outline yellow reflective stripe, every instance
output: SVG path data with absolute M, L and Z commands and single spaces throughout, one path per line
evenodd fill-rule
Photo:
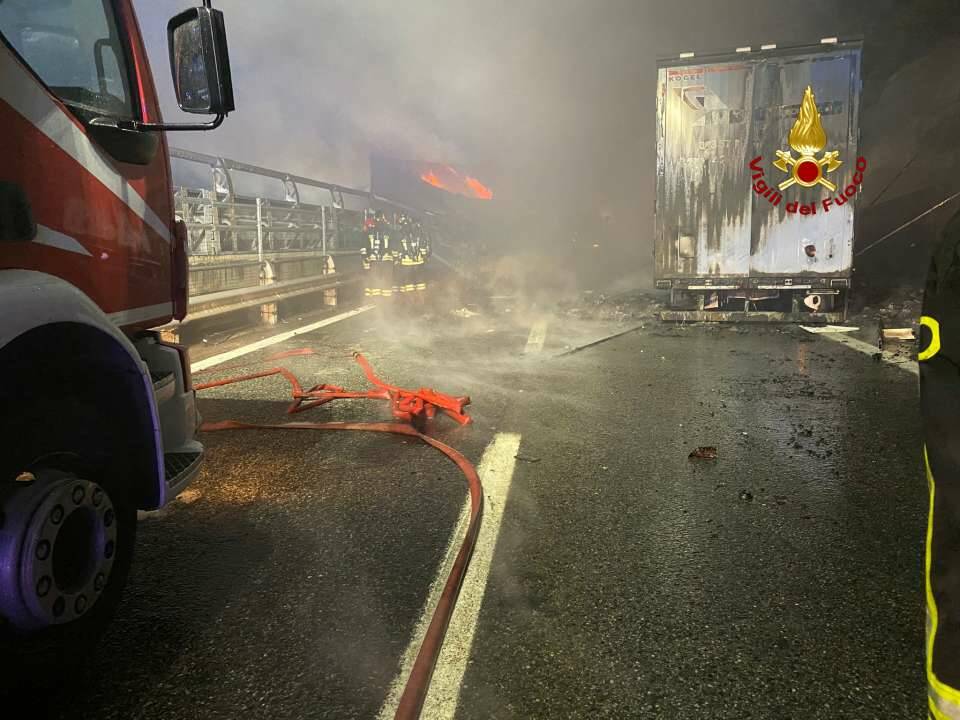
M 932 720 L 956 720 L 960 719 L 960 708 L 951 703 L 946 707 L 942 707 L 938 703 L 942 704 L 950 702 L 933 695 L 928 695 L 928 703 L 929 713 L 928 718 L 932 718 Z
M 937 678 L 933 668 L 933 654 L 938 624 L 938 611 L 932 588 L 931 576 L 932 558 L 932 547 L 934 516 L 934 506 L 936 490 L 935 480 L 931 470 L 926 445 L 923 450 L 930 499 L 925 554 L 925 589 L 928 615 L 930 626 L 926 640 L 926 669 L 928 684 L 931 690 L 941 697 L 956 705 L 960 706 L 960 691 L 942 682 Z M 937 708 L 934 715 L 939 720 L 943 718 L 950 720 Z
M 931 718 L 933 720 L 950 720 L 944 714 L 940 712 L 935 703 L 934 698 L 928 695 L 928 703 L 929 713 L 928 718 Z
M 935 356 L 939 351 L 941 347 L 940 336 L 940 326 L 938 321 L 932 317 L 928 316 L 922 316 L 920 320 L 920 324 L 929 328 L 931 332 L 931 340 L 929 346 L 924 350 L 918 354 L 918 361 L 925 361 Z

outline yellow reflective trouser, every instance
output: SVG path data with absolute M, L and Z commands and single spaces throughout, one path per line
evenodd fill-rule
M 369 264 L 369 268 L 365 270 L 365 282 L 364 293 L 365 297 L 388 297 L 392 296 L 395 290 L 393 283 L 393 263 L 392 259 L 382 259 L 378 260 L 371 260 Z
M 920 363 L 922 404 L 925 436 L 924 458 L 929 494 L 929 510 L 925 552 L 926 640 L 926 666 L 929 714 L 935 720 L 960 720 L 960 630 L 960 544 L 957 540 L 960 529 L 960 435 L 955 428 L 958 423 L 956 404 L 960 398 L 960 375 L 951 360 L 940 353 L 942 340 L 939 321 L 925 315 L 922 320 Z
M 926 285 L 921 323 L 919 360 L 921 405 L 923 417 L 924 459 L 929 493 L 929 510 L 925 549 L 925 591 L 927 616 L 925 665 L 928 689 L 928 715 L 934 720 L 960 720 L 960 562 L 960 363 L 960 265 L 957 250 L 960 245 L 960 217 L 959 213 L 945 227 L 940 245 L 934 253 Z
M 937 485 L 932 471 L 928 450 L 924 448 L 924 457 L 930 497 L 925 559 L 925 590 L 927 610 L 926 635 L 926 671 L 928 683 L 928 697 L 929 717 L 935 720 L 960 720 L 960 691 L 945 682 L 941 676 L 945 671 L 954 676 L 956 665 L 956 656 L 952 651 L 957 638 L 944 637 L 946 628 L 941 627 L 941 615 L 956 614 L 957 594 L 948 594 L 942 591 L 947 587 L 956 585 L 956 581 L 941 583 L 935 564 L 940 565 L 943 559 L 937 551 L 935 537 L 940 541 L 940 536 L 949 533 L 949 521 L 945 522 L 942 516 L 943 497 L 938 499 Z M 951 635 L 956 635 L 956 630 L 951 628 Z M 952 576 L 959 569 L 955 567 Z

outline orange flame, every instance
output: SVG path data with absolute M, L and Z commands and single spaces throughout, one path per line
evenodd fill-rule
M 421 179 L 425 182 L 431 185 L 440 189 L 447 189 L 444 185 L 442 181 L 431 171 L 427 171 L 421 175 Z
M 821 151 L 826 145 L 827 140 L 825 131 L 821 123 L 821 117 L 816 105 L 814 94 L 811 87 L 807 86 L 796 121 L 789 134 L 789 144 L 796 151 L 802 155 L 814 155 Z
M 488 200 L 493 198 L 493 194 L 492 190 L 485 186 L 477 179 L 467 176 L 464 183 L 473 191 L 474 197 L 481 199 Z
M 474 199 L 489 200 L 493 198 L 493 191 L 475 178 L 462 175 L 455 169 L 449 166 L 441 165 L 432 165 L 425 168 L 419 177 L 422 181 L 432 186 L 450 193 L 463 195 Z

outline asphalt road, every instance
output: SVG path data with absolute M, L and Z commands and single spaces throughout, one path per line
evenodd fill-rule
M 318 354 L 281 361 L 307 383 L 366 386 L 350 352 L 362 349 L 383 377 L 398 384 L 472 395 L 475 423 L 465 429 L 439 418 L 432 432 L 477 462 L 498 433 L 519 433 L 520 447 L 492 556 L 468 658 L 455 698 L 456 718 L 723 718 L 727 719 L 910 718 L 924 713 L 922 559 L 926 490 L 921 468 L 915 375 L 796 328 L 666 327 L 650 321 L 640 330 L 566 357 L 557 354 L 632 326 L 549 317 L 500 301 L 467 318 L 450 314 L 450 306 L 370 312 L 235 360 L 243 368 L 198 373 L 197 381 L 264 368 L 264 357 L 307 346 Z M 398 674 L 467 495 L 462 475 L 441 455 L 410 440 L 356 433 L 231 431 L 205 435 L 208 458 L 200 478 L 174 505 L 142 519 L 136 565 L 117 620 L 75 688 L 44 700 L 52 716 L 136 719 L 372 718 L 378 715 Z M 200 408 L 206 420 L 286 421 L 287 385 L 277 377 L 203 392 Z M 300 420 L 375 420 L 390 416 L 380 402 L 358 401 L 316 409 Z M 542 349 L 526 352 L 532 326 L 546 320 Z M 717 460 L 688 459 L 697 446 L 716 446 Z

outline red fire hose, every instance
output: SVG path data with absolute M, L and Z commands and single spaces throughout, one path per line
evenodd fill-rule
M 421 432 L 425 420 L 433 417 L 438 409 L 463 425 L 472 421 L 463 410 L 471 401 L 468 397 L 451 397 L 427 388 L 413 391 L 386 384 L 378 378 L 362 354 L 355 353 L 354 357 L 376 389 L 363 392 L 351 392 L 335 386 L 321 384 L 304 391 L 295 375 L 285 368 L 277 367 L 251 374 L 194 385 L 197 391 L 279 374 L 291 384 L 292 402 L 286 414 L 293 414 L 338 399 L 382 399 L 391 401 L 393 415 L 404 422 L 382 422 L 360 423 L 331 422 L 323 423 L 299 422 L 272 424 L 258 424 L 231 420 L 203 424 L 200 429 L 207 432 L 242 429 L 356 431 L 390 433 L 415 437 L 441 452 L 457 465 L 467 480 L 470 496 L 470 515 L 466 533 L 431 620 L 400 699 L 394 720 L 416 720 L 419 716 L 428 691 L 430 681 L 477 538 L 482 510 L 482 488 L 477 471 L 467 458 L 455 449 Z M 315 354 L 311 349 L 301 349 L 278 354 L 265 359 L 271 361 L 287 357 Z

